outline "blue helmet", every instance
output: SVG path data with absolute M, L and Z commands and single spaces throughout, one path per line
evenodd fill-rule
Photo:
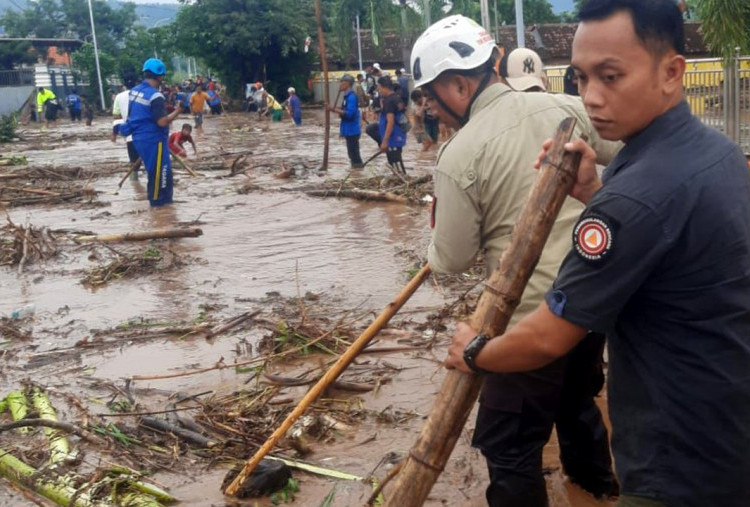
M 158 59 L 154 58 L 150 58 L 144 62 L 142 70 L 144 72 L 149 71 L 153 74 L 157 76 L 161 76 L 166 74 L 166 67 L 162 61 Z

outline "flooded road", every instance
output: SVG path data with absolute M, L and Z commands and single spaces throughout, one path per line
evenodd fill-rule
M 82 283 L 82 273 L 103 262 L 81 247 L 66 248 L 59 256 L 26 268 L 23 274 L 5 266 L 0 271 L 0 314 L 33 302 L 37 310 L 29 328 L 33 341 L 12 347 L 3 357 L 1 397 L 27 377 L 52 388 L 71 390 L 92 401 L 91 387 L 102 381 L 120 383 L 128 376 L 168 374 L 256 357 L 256 347 L 267 330 L 257 329 L 212 340 L 199 336 L 174 336 L 145 343 L 126 342 L 93 349 L 76 347 L 100 331 L 142 322 L 200 322 L 207 314 L 220 321 L 263 306 L 266 297 L 292 298 L 315 293 L 320 308 L 358 309 L 366 325 L 405 285 L 417 258 L 424 258 L 429 238 L 429 207 L 308 197 L 298 189 L 348 175 L 347 147 L 336 137 L 337 125 L 333 125 L 328 174 L 319 174 L 323 136 L 320 111 L 306 111 L 302 128 L 256 121 L 256 117 L 236 114 L 206 118 L 204 136 L 195 136 L 200 156 L 188 164 L 246 156 L 247 174 L 230 175 L 228 169 L 204 171 L 204 178 L 189 178 L 175 164 L 175 205 L 151 210 L 145 197 L 145 176 L 126 182 L 116 195 L 117 183 L 128 166 L 124 143 L 113 144 L 108 140 L 109 122 L 99 118 L 92 128 L 64 124 L 44 134 L 30 127 L 23 132 L 25 141 L 0 148 L 3 153 L 23 153 L 32 166 L 100 168 L 121 167 L 90 182 L 99 195 L 90 203 L 9 208 L 8 214 L 16 225 L 28 221 L 36 226 L 108 234 L 189 225 L 203 229 L 201 237 L 153 243 L 153 247 L 182 260 L 176 268 L 140 277 L 112 281 L 96 289 Z M 393 380 L 376 391 L 358 396 L 369 412 L 389 417 L 369 418 L 325 443 L 316 442 L 308 462 L 354 474 L 385 476 L 386 468 L 375 466 L 390 453 L 403 453 L 410 447 L 440 385 L 447 333 L 442 333 L 434 350 L 363 355 L 359 366 L 398 364 Z M 483 459 L 470 445 L 470 421 L 443 476 L 434 489 L 428 505 L 482 505 L 486 477 Z M 189 473 L 158 472 L 155 477 L 186 505 L 225 505 L 219 486 L 227 468 L 199 466 Z M 139 388 L 166 391 L 230 393 L 241 388 L 248 379 L 247 372 L 222 368 L 197 375 L 133 382 Z M 335 506 L 362 505 L 373 489 L 368 485 L 294 473 L 302 485 L 295 504 L 317 506 L 336 484 Z M 424 309 L 436 309 L 453 298 L 436 283 L 427 282 L 409 301 L 392 327 L 398 330 L 400 319 L 420 319 Z M 602 505 L 563 481 L 559 470 L 549 476 L 552 505 Z M 403 156 L 413 176 L 429 175 L 436 152 L 423 153 L 411 138 Z M 379 157 L 355 178 L 389 174 L 384 157 Z M 0 504 L 32 505 L 2 484 L 0 488 Z M 365 137 L 361 141 L 363 158 L 376 150 L 375 143 Z M 544 463 L 559 469 L 553 442 Z M 277 178 L 279 167 L 296 167 L 294 177 Z M 242 195 L 237 189 L 249 183 L 255 187 Z M 288 390 L 297 397 L 306 391 L 302 388 Z M 93 412 L 105 412 L 105 408 L 92 403 Z

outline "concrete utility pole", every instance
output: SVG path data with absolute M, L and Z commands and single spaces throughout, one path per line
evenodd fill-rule
M 491 32 L 491 25 L 489 11 L 488 0 L 481 0 L 480 4 L 481 6 L 481 23 L 485 30 L 489 33 Z
M 359 70 L 362 71 L 363 69 L 362 57 L 361 44 L 360 21 L 359 13 L 356 16 L 356 24 L 357 44 L 358 54 Z
M 517 43 L 519 48 L 525 47 L 525 29 L 523 17 L 523 4 L 522 0 L 515 0 L 516 21 Z
M 88 7 L 90 16 L 90 20 L 92 32 L 92 38 L 94 47 L 95 57 L 95 61 L 98 79 L 99 88 L 101 104 L 102 110 L 106 109 L 105 99 L 103 89 L 103 85 L 100 67 L 97 41 L 95 31 L 92 5 L 91 0 L 88 0 Z
M 430 26 L 431 26 L 431 16 L 430 12 L 429 3 L 430 0 L 423 0 L 423 5 L 425 21 L 426 28 Z

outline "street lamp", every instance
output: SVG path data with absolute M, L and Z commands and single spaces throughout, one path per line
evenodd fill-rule
M 95 61 L 99 87 L 100 96 L 102 111 L 106 108 L 100 67 L 97 41 L 95 32 L 95 28 L 93 14 L 92 4 L 91 0 L 88 0 L 88 7 L 89 11 L 92 33 L 93 45 L 94 43 Z

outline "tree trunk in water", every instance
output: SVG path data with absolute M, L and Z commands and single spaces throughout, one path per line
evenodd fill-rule
M 567 118 L 559 126 L 552 146 L 540 171 L 540 175 L 513 230 L 510 245 L 502 255 L 498 269 L 493 272 L 487 283 L 469 323 L 474 329 L 494 337 L 505 330 L 527 284 L 562 205 L 576 179 L 580 157 L 564 152 L 563 145 L 572 135 L 576 122 L 574 118 Z M 387 496 L 387 507 L 414 507 L 422 505 L 443 469 L 454 447 L 481 387 L 483 377 L 450 370 L 446 375 L 437 398 L 416 442 L 405 459 L 393 490 Z

